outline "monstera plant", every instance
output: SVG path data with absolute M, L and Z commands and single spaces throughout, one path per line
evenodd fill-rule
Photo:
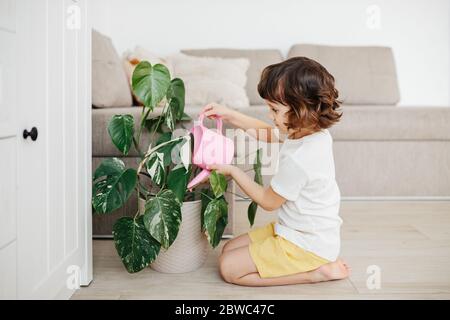
M 185 100 L 185 89 L 183 81 L 178 78 L 171 79 L 168 69 L 162 64 L 151 65 L 148 61 L 142 61 L 136 67 L 132 76 L 132 88 L 135 95 L 143 105 L 140 119 L 136 129 L 134 117 L 129 114 L 113 116 L 108 125 L 108 132 L 112 142 L 123 155 L 127 156 L 133 147 L 141 158 L 136 168 L 127 168 L 122 160 L 116 157 L 103 160 L 94 173 L 92 205 L 94 214 L 108 214 L 124 206 L 132 194 L 136 191 L 138 202 L 143 198 L 145 202 L 144 210 L 138 209 L 134 217 L 126 216 L 117 219 L 113 227 L 113 235 L 116 249 L 127 271 L 131 273 L 138 272 L 153 262 L 162 248 L 168 249 L 176 239 L 182 221 L 181 208 L 184 202 L 200 198 L 202 203 L 201 226 L 213 248 L 218 245 L 228 221 L 228 205 L 224 196 L 227 191 L 227 180 L 223 175 L 213 171 L 210 176 L 209 183 L 206 188 L 187 190 L 187 185 L 192 175 L 196 174 L 200 169 L 191 163 L 190 158 L 193 146 L 193 135 L 185 133 L 179 136 L 174 136 L 176 123 L 193 120 L 184 112 Z M 258 150 L 255 166 L 255 181 L 261 184 L 260 157 Z M 141 148 L 141 138 L 143 130 L 149 131 L 150 141 L 145 150 Z M 253 224 L 257 204 L 252 202 L 248 210 L 249 222 Z M 156 115 L 152 115 L 157 108 L 162 110 Z M 155 142 L 155 133 L 160 134 Z

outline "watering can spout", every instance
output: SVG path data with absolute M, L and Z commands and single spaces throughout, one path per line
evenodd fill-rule
M 196 185 L 200 183 L 210 175 L 211 171 L 207 169 L 203 169 L 193 180 L 191 180 L 187 187 L 190 190 L 188 191 L 192 191 L 192 188 Z

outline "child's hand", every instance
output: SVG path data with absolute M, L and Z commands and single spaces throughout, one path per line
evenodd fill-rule
M 227 107 L 213 102 L 206 105 L 202 110 L 203 113 L 210 119 L 214 119 L 217 117 L 215 116 L 220 116 L 223 120 L 228 121 L 229 121 L 233 118 L 234 114 L 234 110 L 231 109 Z
M 232 176 L 234 171 L 237 169 L 236 167 L 232 165 L 218 164 L 212 164 L 206 167 L 209 170 L 216 170 L 217 173 L 220 173 L 226 176 Z

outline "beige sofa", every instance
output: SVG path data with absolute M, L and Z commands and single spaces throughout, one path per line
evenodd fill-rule
M 449 106 L 439 107 L 418 107 L 396 106 L 400 99 L 393 52 L 388 47 L 344 47 L 309 45 L 293 45 L 286 58 L 297 56 L 307 56 L 320 62 L 334 75 L 343 105 L 343 116 L 341 122 L 330 129 L 334 142 L 336 177 L 343 198 L 431 198 L 450 198 L 450 110 Z M 262 66 L 282 60 L 281 52 L 274 50 L 238 50 L 214 49 L 212 50 L 183 50 L 187 54 L 201 56 L 235 57 L 242 56 L 249 58 L 251 62 L 248 79 L 247 90 L 252 106 L 239 111 L 268 122 L 268 108 L 255 92 Z M 270 181 L 272 175 L 263 175 L 266 186 Z M 250 169 L 250 165 L 239 165 L 246 169 Z M 254 152 L 255 148 L 250 151 L 248 147 L 246 152 Z M 244 194 L 237 188 L 238 194 Z M 268 148 L 263 143 L 261 147 Z
M 392 49 L 384 47 L 338 47 L 307 45 L 295 45 L 290 50 L 287 58 L 300 55 L 307 56 L 320 62 L 335 76 L 343 106 L 343 116 L 341 122 L 330 129 L 334 142 L 336 177 L 343 198 L 362 197 L 374 198 L 387 197 L 396 199 L 405 197 L 430 198 L 450 197 L 450 114 L 450 107 L 414 107 L 396 106 L 400 98 Z M 257 93 L 256 88 L 262 69 L 267 65 L 282 61 L 283 57 L 280 51 L 275 49 L 263 50 L 212 49 L 208 50 L 183 50 L 187 55 L 226 57 L 247 57 L 250 61 L 250 67 L 248 71 L 247 94 L 252 105 L 239 111 L 268 122 L 266 106 Z M 92 114 L 93 124 L 93 169 L 104 157 L 121 156 L 110 141 L 106 128 L 109 119 L 115 114 L 133 114 L 138 121 L 140 116 L 140 108 L 129 106 L 118 108 L 105 107 L 94 109 Z M 133 215 L 136 210 L 136 199 L 131 199 L 126 207 L 112 215 L 94 218 L 94 235 L 110 235 L 112 222 L 122 214 Z M 245 170 L 251 170 L 251 162 L 243 165 L 237 160 L 254 155 L 256 147 L 248 147 L 236 151 L 236 163 Z M 225 234 L 232 235 L 234 209 L 233 202 L 239 198 L 229 194 L 230 210 L 230 224 Z M 186 106 L 186 111 L 193 119 L 198 116 L 201 106 Z M 135 166 L 138 158 L 133 150 L 128 157 L 121 157 L 127 164 Z M 269 184 L 272 175 L 263 175 L 265 185 Z M 230 187 L 243 196 L 243 192 L 232 183 Z M 276 161 L 278 155 L 274 153 L 270 155 L 272 161 Z M 188 122 L 181 125 L 188 129 L 193 125 Z M 268 144 L 258 145 L 267 151 Z M 211 126 L 213 121 L 207 120 L 207 125 Z M 93 73 L 97 68 L 93 62 Z

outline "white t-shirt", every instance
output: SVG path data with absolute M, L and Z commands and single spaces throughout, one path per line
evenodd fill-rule
M 285 139 L 279 154 L 278 169 L 270 183 L 273 190 L 287 200 L 278 210 L 278 221 L 275 225 L 275 233 L 280 236 L 294 243 L 300 247 L 330 261 L 335 261 L 339 255 L 340 247 L 340 227 L 343 220 L 339 217 L 340 199 L 340 191 L 335 179 L 335 169 L 332 145 L 333 141 L 328 129 L 322 130 L 298 139 Z

